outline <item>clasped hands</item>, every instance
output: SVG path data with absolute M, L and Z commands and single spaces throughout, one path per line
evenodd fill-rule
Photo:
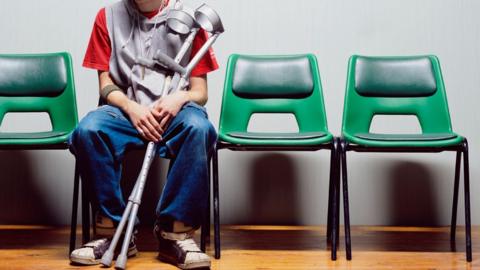
M 188 94 L 184 91 L 177 91 L 161 98 L 154 102 L 151 107 L 141 105 L 133 101 L 128 105 L 127 113 L 132 123 L 139 133 L 145 140 L 152 141 L 156 143 L 162 140 L 163 134 L 172 120 L 176 116 L 183 106 L 188 100 Z

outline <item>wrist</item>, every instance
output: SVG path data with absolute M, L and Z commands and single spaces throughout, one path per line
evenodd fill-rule
M 181 93 L 182 98 L 185 104 L 186 103 L 188 102 L 191 101 L 190 95 L 189 95 L 188 91 L 180 91 L 177 93 Z
M 129 114 L 130 113 L 132 108 L 135 104 L 134 104 L 135 102 L 129 99 L 128 99 L 119 107 L 127 114 Z

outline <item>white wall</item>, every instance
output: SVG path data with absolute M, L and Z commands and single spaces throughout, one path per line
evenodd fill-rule
M 289 54 L 310 52 L 317 55 L 323 84 L 329 127 L 337 135 L 340 129 L 347 61 L 351 54 L 380 55 L 401 55 L 434 54 L 440 58 L 447 90 L 454 130 L 470 139 L 472 192 L 480 190 L 479 177 L 480 129 L 475 111 L 479 98 L 480 32 L 478 14 L 480 2 L 475 0 L 390 0 L 342 0 L 256 1 L 252 0 L 234 1 L 208 0 L 209 4 L 217 9 L 222 16 L 227 31 L 214 47 L 222 69 L 209 76 L 210 94 L 208 108 L 213 123 L 217 127 L 226 61 L 230 53 L 259 54 Z M 327 152 L 309 153 L 235 153 L 225 150 L 220 153 L 221 212 L 223 223 L 255 223 L 322 224 L 326 222 L 326 208 L 328 185 L 329 156 Z M 351 218 L 353 224 L 448 224 L 451 207 L 454 153 L 428 154 L 353 154 L 349 155 Z M 97 98 L 96 72 L 81 67 L 82 61 L 95 15 L 99 8 L 113 1 L 16 0 L 2 2 L 0 8 L 0 53 L 24 53 L 68 51 L 73 55 L 79 112 L 81 117 L 96 106 Z M 0 223 L 35 223 L 68 224 L 70 215 L 74 158 L 66 151 L 0 152 L 0 167 L 3 175 L 0 184 L 0 203 L 5 206 L 0 213 Z M 409 120 L 381 121 L 377 126 L 381 131 L 393 127 L 402 130 Z M 479 225 L 480 217 L 476 213 L 480 200 L 479 196 L 472 196 L 473 222 Z M 265 117 L 254 125 L 258 127 L 274 128 L 279 125 Z M 28 127 L 43 127 L 46 122 L 23 117 Z M 145 215 L 153 214 L 154 196 L 150 196 L 146 206 Z M 12 118 L 6 128 L 19 128 L 21 118 Z M 158 175 L 164 175 L 165 162 L 161 163 Z M 460 207 L 459 221 L 463 220 L 463 207 Z M 190 0 L 195 6 L 204 1 Z M 292 123 L 285 128 L 295 128 Z

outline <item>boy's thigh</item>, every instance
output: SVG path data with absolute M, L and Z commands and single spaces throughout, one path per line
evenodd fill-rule
M 122 111 L 117 107 L 108 105 L 104 105 L 88 113 L 79 123 L 78 128 L 81 133 L 99 135 L 103 137 L 108 137 L 110 142 L 113 144 L 117 144 L 121 145 L 126 144 L 131 144 L 140 146 L 144 145 L 144 142 L 133 125 Z

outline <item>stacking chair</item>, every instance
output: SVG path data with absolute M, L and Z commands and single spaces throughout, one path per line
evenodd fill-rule
M 52 54 L 15 55 L 0 55 L 0 124 L 3 120 L 5 115 L 10 112 L 45 112 L 49 115 L 52 127 L 52 131 L 42 132 L 0 132 L 0 150 L 9 150 L 60 149 L 68 149 L 67 138 L 76 126 L 78 121 L 74 81 L 71 57 L 68 53 L 54 53 Z M 76 164 L 75 169 L 75 197 L 78 196 L 78 188 L 79 178 Z M 76 223 L 76 205 L 74 200 L 75 225 Z M 74 244 L 75 239 L 71 238 L 71 245 Z M 84 230 L 84 237 L 87 236 Z
M 340 147 L 342 183 L 343 191 L 346 250 L 347 259 L 351 260 L 351 250 L 347 172 L 347 151 L 366 152 L 424 152 L 433 153 L 445 151 L 456 151 L 456 157 L 453 204 L 451 224 L 451 243 L 455 242 L 456 219 L 461 158 L 463 153 L 464 165 L 465 220 L 466 228 L 466 257 L 468 262 L 472 261 L 469 183 L 468 143 L 466 139 L 452 131 L 451 123 L 445 90 L 438 59 L 434 56 L 392 57 L 374 57 L 352 56 L 349 63 Z M 412 115 L 418 118 L 422 130 L 421 134 L 381 134 L 369 132 L 372 119 L 375 115 Z
M 317 62 L 314 55 L 306 55 L 278 56 L 258 56 L 232 55 L 229 59 L 226 74 L 218 134 L 218 141 L 213 156 L 213 186 L 215 258 L 220 258 L 219 178 L 218 173 L 218 151 L 222 149 L 228 149 L 236 151 L 314 151 L 327 148 L 331 151 L 330 178 L 330 194 L 337 188 L 333 186 L 337 181 L 338 169 L 337 141 L 328 130 L 322 91 Z M 294 114 L 299 127 L 299 133 L 250 132 L 246 130 L 253 113 L 290 113 Z M 335 207 L 336 199 L 329 197 L 329 213 L 333 213 Z M 331 226 L 337 222 L 331 220 L 329 215 L 329 230 L 327 237 L 331 240 L 331 233 L 336 229 Z M 336 244 L 335 238 L 332 244 Z

